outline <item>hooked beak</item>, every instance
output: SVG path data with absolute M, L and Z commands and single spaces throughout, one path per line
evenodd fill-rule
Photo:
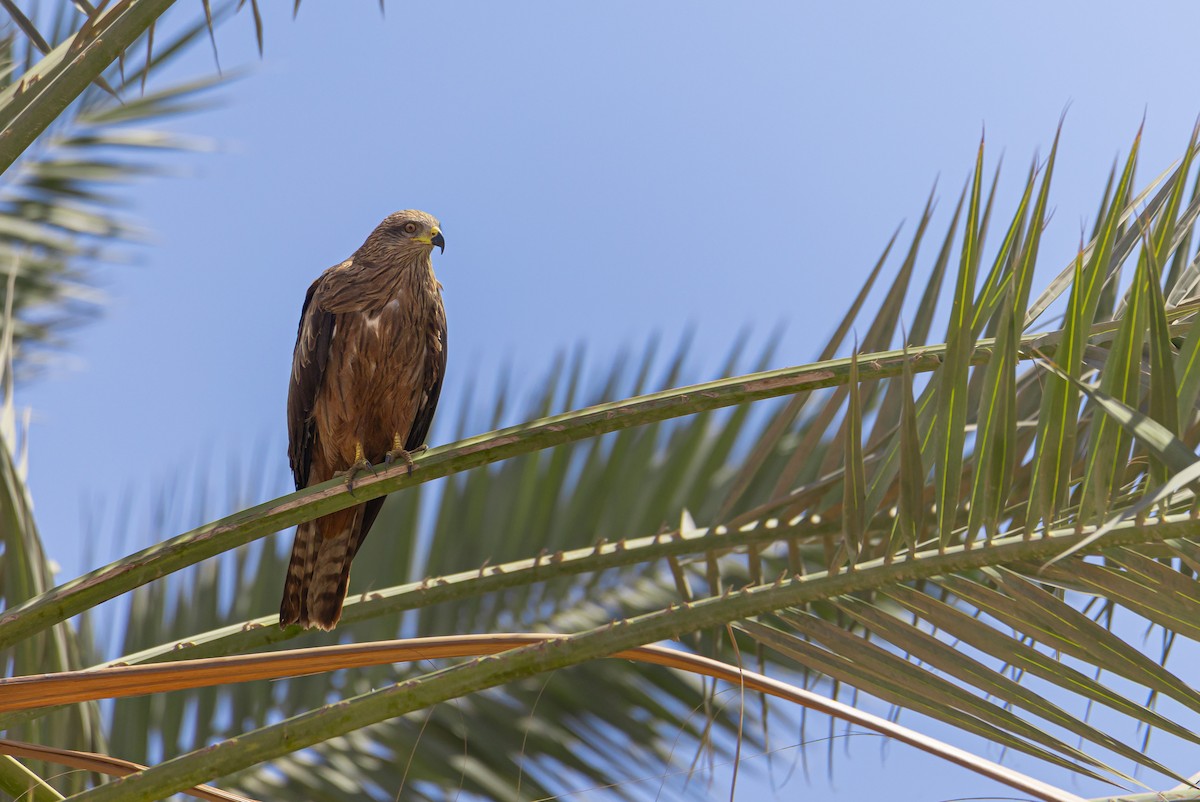
M 441 231 L 435 228 L 430 241 L 431 245 L 437 246 L 444 254 L 445 241 Z

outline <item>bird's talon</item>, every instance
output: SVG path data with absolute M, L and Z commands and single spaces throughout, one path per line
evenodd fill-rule
M 374 466 L 367 460 L 363 458 L 352 464 L 347 470 L 334 473 L 335 478 L 340 477 L 345 477 L 346 481 L 347 489 L 352 492 L 354 488 L 354 480 L 358 475 L 369 472 L 373 475 L 375 474 Z
M 398 434 L 394 440 L 393 449 L 387 452 L 385 456 L 386 463 L 390 465 L 397 459 L 403 460 L 407 466 L 407 474 L 411 475 L 415 467 L 413 456 L 420 454 L 428 449 L 427 445 L 423 444 L 415 448 L 410 451 L 403 448 Z
M 386 453 L 385 458 L 386 463 L 390 465 L 398 459 L 404 461 L 407 466 L 407 473 L 411 474 L 415 467 L 414 461 L 412 457 L 412 453 L 402 448 L 390 450 Z

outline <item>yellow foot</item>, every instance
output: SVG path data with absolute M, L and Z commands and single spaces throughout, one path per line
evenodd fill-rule
M 394 436 L 393 449 L 387 452 L 385 456 L 385 461 L 389 465 L 399 458 L 407 464 L 407 473 L 411 474 L 415 468 L 413 457 L 427 450 L 428 446 L 424 444 L 412 450 L 411 452 L 403 448 L 399 436 Z
M 358 475 L 369 472 L 375 474 L 374 466 L 365 458 L 361 443 L 356 443 L 355 457 L 355 461 L 347 470 L 335 472 L 334 477 L 346 477 L 346 482 L 348 490 L 353 491 L 354 487 L 354 480 Z

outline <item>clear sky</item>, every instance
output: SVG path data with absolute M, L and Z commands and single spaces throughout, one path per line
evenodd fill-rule
M 658 333 L 669 343 L 696 327 L 693 380 L 708 379 L 738 330 L 751 325 L 760 345 L 777 323 L 786 325 L 776 365 L 811 361 L 899 221 L 915 219 L 935 178 L 943 189 L 940 227 L 971 166 L 984 126 L 991 168 L 1002 153 L 1006 162 L 998 215 L 1006 215 L 1034 152 L 1047 153 L 1060 113 L 1069 105 L 1043 270 L 1065 265 L 1096 206 L 1109 168 L 1146 118 L 1142 184 L 1179 156 L 1197 114 L 1195 40 L 1200 8 L 1190 2 L 790 2 L 391 3 L 383 20 L 374 2 L 310 2 L 292 22 L 289 3 L 266 3 L 266 55 L 258 59 L 248 12 L 218 30 L 222 64 L 249 72 L 217 93 L 223 106 L 176 123 L 174 129 L 213 138 L 219 150 L 170 160 L 183 174 L 140 184 L 127 192 L 132 212 L 154 235 L 137 263 L 102 273 L 111 302 L 102 320 L 75 333 L 71 359 L 19 393 L 18 404 L 33 407 L 30 481 L 40 528 L 66 579 L 175 531 L 133 530 L 122 550 L 83 542 L 84 523 L 127 493 L 141 505 L 173 475 L 206 459 L 244 458 L 267 446 L 261 468 L 286 478 L 284 404 L 296 322 L 306 287 L 323 269 L 347 257 L 381 218 L 393 210 L 417 206 L 441 218 L 448 247 L 435 261 L 448 308 L 450 365 L 442 402 L 456 408 L 470 379 L 486 389 L 503 365 L 512 365 L 516 388 L 533 388 L 557 353 L 582 343 L 597 367 Z M 877 764 L 878 749 L 857 747 L 863 770 L 839 772 L 838 791 L 847 799 L 884 786 L 892 799 L 928 800 L 981 795 L 984 785 L 958 770 L 908 771 L 908 750 L 893 746 L 891 763 Z M 211 72 L 211 53 L 200 46 L 161 80 Z

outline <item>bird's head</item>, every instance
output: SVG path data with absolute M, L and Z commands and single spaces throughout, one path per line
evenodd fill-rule
M 363 250 L 368 250 L 378 254 L 409 257 L 416 256 L 427 256 L 435 245 L 444 251 L 444 240 L 438 220 L 427 213 L 417 210 L 403 210 L 388 215 L 369 236 L 363 246 Z

